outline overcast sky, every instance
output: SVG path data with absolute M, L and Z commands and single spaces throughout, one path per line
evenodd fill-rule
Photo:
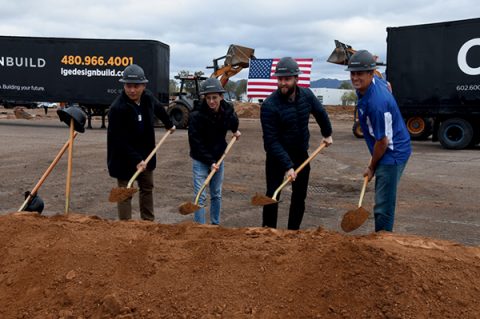
M 325 62 L 334 48 L 335 38 L 357 49 L 366 49 L 379 56 L 381 60 L 386 60 L 386 28 L 391 27 L 456 20 L 480 17 L 480 4 L 473 0 L 441 1 L 437 0 L 367 1 L 276 0 L 234 1 L 200 0 L 84 0 L 80 1 L 0 0 L 0 35 L 126 39 L 150 39 L 160 41 L 170 45 L 170 70 L 172 76 L 181 70 L 202 71 L 208 75 L 212 72 L 204 67 L 212 64 L 212 59 L 225 55 L 230 43 L 254 48 L 256 58 L 269 58 L 287 56 L 313 58 L 312 80 L 323 78 L 347 79 L 348 75 L 341 66 Z M 248 73 L 244 70 L 231 80 L 246 78 Z

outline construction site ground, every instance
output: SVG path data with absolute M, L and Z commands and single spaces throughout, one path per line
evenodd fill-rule
M 251 196 L 265 191 L 265 161 L 258 105 L 245 104 L 237 107 L 242 135 L 226 158 L 221 227 L 202 226 L 192 223 L 193 215 L 183 216 L 178 213 L 178 205 L 193 200 L 191 164 L 186 130 L 178 130 L 165 141 L 158 153 L 155 174 L 155 223 L 139 221 L 137 195 L 133 196 L 134 221 L 117 222 L 116 204 L 108 202 L 108 195 L 117 182 L 108 175 L 106 164 L 106 129 L 100 129 L 100 120 L 96 118 L 91 128 L 76 138 L 74 145 L 70 214 L 64 216 L 67 163 L 67 152 L 38 192 L 46 204 L 43 214 L 16 212 L 23 202 L 23 193 L 33 188 L 69 136 L 68 127 L 59 121 L 54 108 L 45 115 L 43 109 L 25 110 L 34 116 L 30 119 L 17 119 L 12 110 L 0 108 L 0 156 L 1 160 L 0 201 L 0 318 L 337 318 L 478 318 L 480 313 L 480 218 L 478 201 L 480 170 L 480 147 L 451 152 L 430 141 L 413 141 L 413 154 L 400 183 L 394 233 L 373 233 L 373 216 L 359 229 L 350 234 L 341 232 L 340 223 L 343 214 L 357 205 L 363 179 L 362 172 L 370 157 L 363 140 L 355 138 L 351 132 L 353 109 L 349 107 L 328 107 L 334 130 L 334 144 L 323 151 L 312 163 L 305 216 L 300 231 L 287 231 L 290 188 L 283 190 L 279 211 L 279 230 L 261 229 L 261 208 L 250 205 Z M 318 127 L 312 118 L 310 149 L 317 147 L 321 140 Z M 367 188 L 363 207 L 373 212 L 374 183 Z M 165 131 L 157 128 L 157 141 Z

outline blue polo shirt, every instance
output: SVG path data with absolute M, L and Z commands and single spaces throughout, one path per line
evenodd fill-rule
M 410 137 L 404 121 L 394 97 L 388 89 L 387 84 L 384 80 L 375 76 L 369 87 L 363 96 L 357 92 L 358 100 L 358 110 L 359 120 L 364 136 L 367 145 L 372 155 L 375 142 L 382 139 L 386 136 L 389 142 L 387 149 L 379 163 L 382 164 L 401 164 L 408 160 L 411 153 L 411 148 Z

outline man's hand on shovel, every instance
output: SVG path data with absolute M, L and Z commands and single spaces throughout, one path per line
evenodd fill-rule
M 375 169 L 373 167 L 369 166 L 367 167 L 366 167 L 364 172 L 363 175 L 364 177 L 368 177 L 368 182 L 370 182 L 372 180 L 375 173 Z
M 240 140 L 239 139 L 241 135 L 241 132 L 238 130 L 232 134 L 232 137 L 236 137 L 236 140 Z
M 147 167 L 147 163 L 143 160 L 141 162 L 137 164 L 136 169 L 141 172 L 145 171 Z
M 333 141 L 332 136 L 327 136 L 329 137 L 324 137 L 322 141 L 323 144 L 324 142 L 326 147 L 327 147 L 331 145 L 332 143 L 333 145 Z

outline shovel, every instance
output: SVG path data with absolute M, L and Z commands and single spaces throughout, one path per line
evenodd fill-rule
M 109 197 L 109 202 L 120 202 L 125 200 L 132 196 L 137 190 L 136 188 L 132 187 L 133 183 L 138 176 L 142 171 L 141 169 L 138 169 L 129 181 L 126 188 L 122 187 L 112 188 Z M 159 148 L 170 134 L 173 132 L 169 130 L 165 134 L 149 155 L 145 160 L 145 164 L 147 164 L 155 154 Z
M 257 193 L 253 196 L 251 200 L 251 204 L 257 206 L 263 206 L 278 203 L 277 197 L 280 192 L 291 180 L 291 176 L 288 176 L 284 181 L 275 191 L 272 198 L 262 194 Z M 326 147 L 326 143 L 322 143 L 295 171 L 297 175 L 312 159 L 316 157 L 321 150 Z
M 368 176 L 365 176 L 363 185 L 357 209 L 351 210 L 344 214 L 343 218 L 341 222 L 341 226 L 342 230 L 346 232 L 350 232 L 360 227 L 367 219 L 369 215 L 368 211 L 362 207 L 361 207 L 366 188 L 368 181 Z
M 197 194 L 196 198 L 194 203 L 190 202 L 186 202 L 181 204 L 179 207 L 179 213 L 183 215 L 191 214 L 201 208 L 198 204 L 199 199 L 202 193 L 213 177 L 216 172 L 216 170 L 212 170 L 208 176 Z M 234 136 L 229 143 L 226 148 L 221 158 L 217 161 L 216 165 L 219 166 L 222 162 L 231 148 L 235 142 L 237 138 L 237 137 Z
M 55 158 L 34 187 L 28 194 L 27 197 L 20 208 L 19 207 L 18 212 L 23 211 L 27 208 L 29 204 L 33 199 L 37 193 L 39 189 L 49 175 L 69 146 L 70 142 L 70 138 L 58 153 Z M 73 138 L 75 138 L 78 134 L 78 132 L 74 132 Z

